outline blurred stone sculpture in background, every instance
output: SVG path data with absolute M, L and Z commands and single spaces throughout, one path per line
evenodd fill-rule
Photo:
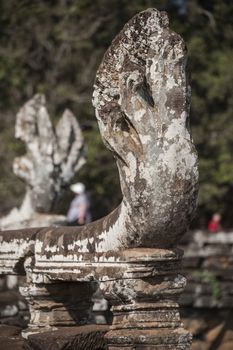
M 5 217 L 0 219 L 0 228 L 16 228 L 28 226 L 38 226 L 51 225 L 55 222 L 66 222 L 65 216 L 57 215 L 51 215 L 52 210 L 63 189 L 69 185 L 76 172 L 82 167 L 85 162 L 84 140 L 77 120 L 70 110 L 65 110 L 54 130 L 46 106 L 45 95 L 36 94 L 33 98 L 26 103 L 18 112 L 16 118 L 15 136 L 26 144 L 26 155 L 15 159 L 13 165 L 13 170 L 16 175 L 26 183 L 26 193 L 20 208 L 15 208 Z

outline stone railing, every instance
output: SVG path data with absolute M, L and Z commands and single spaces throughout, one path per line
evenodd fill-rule
M 180 300 L 182 306 L 198 308 L 233 308 L 233 279 L 232 275 L 233 269 L 233 232 L 228 232 L 210 233 L 203 231 L 195 231 L 186 235 L 180 245 L 185 252 L 183 262 L 183 272 L 189 281 Z
M 109 252 L 80 257 L 74 260 L 69 251 L 64 252 L 63 256 L 53 258 L 49 261 L 43 260 L 38 260 L 35 267 L 33 251 L 39 249 L 39 243 L 35 241 L 36 237 L 49 230 L 22 230 L 22 237 L 19 231 L 6 231 L 2 233 L 4 240 L 4 247 L 5 254 L 1 252 L 0 269 L 1 273 L 12 273 L 20 274 L 27 273 L 27 284 L 19 288 L 29 304 L 31 319 L 27 329 L 23 331 L 23 336 L 27 337 L 34 333 L 57 330 L 63 327 L 92 323 L 93 319 L 92 308 L 92 296 L 99 284 L 105 298 L 112 304 L 113 322 L 111 329 L 105 336 L 110 349 L 120 348 L 126 344 L 130 347 L 137 344 L 139 350 L 145 343 L 153 349 L 156 344 L 163 345 L 165 350 L 172 346 L 175 349 L 189 348 L 191 339 L 190 334 L 182 328 L 179 312 L 178 299 L 185 286 L 185 278 L 179 274 L 181 267 L 182 251 L 177 249 L 160 249 L 140 248 L 130 249 L 120 252 Z M 66 235 L 71 235 L 65 227 Z M 12 255 L 12 249 L 17 253 Z M 52 233 L 56 236 L 56 230 Z
M 8 274 L 26 274 L 27 280 L 21 291 L 29 303 L 31 318 L 28 327 L 22 334 L 28 338 L 33 333 L 40 333 L 92 322 L 92 296 L 98 285 L 112 306 L 113 322 L 105 337 L 109 350 L 122 349 L 190 349 L 191 336 L 182 326 L 178 307 L 178 299 L 185 286 L 185 278 L 179 274 L 182 256 L 182 251 L 174 247 L 186 231 L 195 210 L 198 178 L 196 153 L 187 127 L 189 111 L 190 89 L 186 74 L 186 56 L 185 45 L 180 37 L 169 30 L 167 14 L 150 9 L 137 15 L 127 23 L 106 53 L 97 73 L 93 99 L 101 134 L 106 145 L 113 152 L 118 166 L 123 198 L 121 205 L 102 220 L 80 227 L 68 227 L 4 231 L 0 232 L 0 272 Z

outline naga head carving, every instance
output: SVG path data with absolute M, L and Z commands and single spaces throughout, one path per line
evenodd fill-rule
M 175 244 L 187 229 L 196 207 L 198 177 L 196 152 L 188 128 L 190 89 L 186 73 L 186 48 L 180 36 L 169 30 L 167 15 L 154 9 L 150 9 L 138 14 L 128 22 L 107 51 L 98 70 L 94 87 L 93 101 L 102 137 L 106 145 L 114 153 L 119 170 L 123 199 L 121 205 L 104 218 L 79 228 L 49 228 L 35 234 L 37 241 L 35 253 L 35 265 L 39 272 L 42 264 L 48 273 L 48 265 L 53 270 L 50 260 L 69 266 L 71 261 L 77 263 L 77 259 L 81 262 L 90 259 L 90 254 L 94 254 L 94 262 L 110 257 L 110 263 L 115 255 L 108 255 L 113 251 L 118 252 L 128 248 L 143 247 L 167 248 Z M 66 136 L 65 141 L 59 144 L 59 149 L 66 150 Z M 29 123 L 29 137 L 35 121 Z M 62 131 L 66 122 L 62 123 L 56 132 Z M 35 148 L 28 149 L 28 158 Z
M 143 224 L 145 230 L 145 221 L 151 226 L 151 230 L 160 230 L 161 234 L 173 220 L 174 225 L 181 224 L 180 231 L 185 231 L 196 205 L 198 173 L 197 168 L 197 158 L 188 127 L 188 123 L 190 99 L 190 88 L 186 72 L 186 49 L 182 38 L 168 28 L 169 22 L 166 13 L 160 12 L 155 9 L 150 9 L 137 15 L 128 22 L 120 33 L 113 41 L 105 55 L 97 73 L 94 89 L 93 102 L 96 109 L 96 114 L 103 139 L 106 145 L 115 155 L 120 175 L 123 199 L 131 213 L 132 219 L 135 215 L 139 218 L 135 230 L 140 231 Z
M 45 95 L 37 94 L 32 98 L 18 111 L 16 119 L 16 137 L 22 140 L 26 146 L 26 154 L 15 159 L 13 165 L 14 173 L 26 183 L 26 191 L 25 202 L 29 201 L 33 211 L 44 212 L 48 213 L 53 209 L 54 203 L 62 189 L 69 184 L 76 171 L 78 171 L 85 162 L 84 142 L 80 127 L 74 115 L 68 110 L 65 111 L 54 129 L 46 107 Z

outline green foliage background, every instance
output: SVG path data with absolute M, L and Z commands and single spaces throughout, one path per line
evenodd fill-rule
M 178 1 L 126 0 L 9 0 L 0 2 L 0 160 L 1 167 L 0 178 L 0 210 L 2 214 L 9 210 L 12 206 L 20 203 L 24 190 L 23 184 L 12 174 L 11 166 L 14 156 L 24 153 L 24 146 L 14 139 L 14 124 L 16 111 L 36 92 L 42 92 L 46 94 L 50 113 L 55 121 L 65 108 L 70 108 L 76 115 L 82 127 L 88 147 L 88 161 L 74 181 L 80 180 L 85 182 L 92 196 L 94 216 L 99 217 L 110 211 L 121 199 L 117 170 L 112 156 L 102 144 L 94 115 L 94 110 L 91 104 L 92 88 L 96 70 L 106 49 L 127 20 L 139 11 L 152 7 L 168 11 L 172 29 L 181 34 L 186 41 L 189 52 L 189 63 L 192 74 L 192 98 L 191 125 L 200 160 L 200 185 L 199 208 L 196 224 L 204 224 L 210 214 L 215 210 L 223 213 L 225 226 L 233 225 L 232 211 L 233 207 L 233 102 L 232 96 L 233 86 L 233 31 L 232 27 L 233 7 L 231 0 L 188 0 L 186 14 L 179 14 Z M 67 195 L 60 205 L 60 211 L 66 211 L 69 199 Z

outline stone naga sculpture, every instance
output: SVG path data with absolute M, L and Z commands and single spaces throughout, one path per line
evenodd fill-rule
M 117 219 L 115 212 L 108 217 L 108 226 L 99 236 L 98 249 L 106 250 L 127 247 L 168 247 L 175 243 L 187 229 L 196 205 L 198 171 L 197 170 L 197 157 L 188 128 L 188 124 L 190 97 L 190 88 L 186 73 L 186 51 L 184 43 L 179 35 L 169 30 L 167 16 L 152 10 L 144 12 L 133 18 L 116 38 L 107 52 L 97 73 L 93 100 L 101 133 L 107 147 L 114 153 L 119 171 L 123 198 L 122 204 L 118 210 L 119 215 Z
M 27 334 L 66 325 L 89 322 L 91 314 L 91 296 L 95 288 L 93 282 L 98 281 L 105 296 L 113 306 L 112 310 L 114 315 L 111 330 L 106 336 L 109 350 L 115 350 L 120 348 L 135 349 L 188 349 L 191 341 L 190 335 L 183 329 L 178 310 L 178 298 L 185 285 L 185 278 L 178 274 L 182 255 L 181 251 L 172 247 L 187 229 L 194 212 L 196 204 L 198 175 L 197 166 L 197 156 L 189 131 L 188 124 L 190 97 L 190 88 L 186 73 L 186 50 L 182 38 L 168 29 L 168 19 L 166 14 L 152 8 L 137 15 L 127 23 L 108 49 L 98 70 L 94 87 L 93 101 L 102 137 L 107 147 L 114 153 L 119 171 L 123 198 L 121 205 L 103 219 L 81 227 L 68 227 L 36 229 L 22 231 L 0 232 L 0 270 L 6 273 L 25 271 L 28 278 L 28 286 L 21 290 L 29 302 L 31 310 L 31 320 Z M 67 288 L 62 287 L 65 283 Z
M 186 49 L 182 38 L 168 28 L 168 19 L 165 13 L 160 13 L 154 10 L 148 10 L 138 15 L 128 22 L 107 51 L 97 73 L 96 80 L 94 87 L 93 103 L 95 107 L 101 134 L 106 145 L 115 156 L 120 176 L 120 180 L 123 197 L 121 205 L 106 217 L 99 221 L 82 228 L 76 229 L 73 237 L 75 250 L 75 254 L 79 252 L 101 252 L 136 247 L 171 247 L 186 232 L 196 206 L 198 176 L 196 152 L 189 131 L 190 86 L 186 73 Z M 57 229 L 55 233 L 63 235 L 64 230 Z M 68 236 L 74 230 L 66 230 Z M 55 235 L 50 230 L 47 235 Z
M 33 218 L 34 213 L 50 213 L 63 189 L 68 186 L 75 173 L 80 169 L 85 162 L 84 142 L 80 127 L 74 115 L 69 110 L 65 110 L 54 131 L 46 106 L 45 96 L 37 94 L 22 107 L 17 114 L 16 119 L 15 136 L 26 144 L 26 154 L 15 159 L 13 165 L 13 170 L 16 175 L 26 183 L 26 193 L 21 206 L 19 210 L 15 208 L 10 214 L 0 220 L 0 227 L 16 226 L 25 221 L 36 221 Z M 47 220 L 44 215 L 43 219 Z

